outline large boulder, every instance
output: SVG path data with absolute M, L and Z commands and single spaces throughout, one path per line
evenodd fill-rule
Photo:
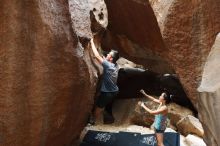
M 15 146 L 52 146 L 70 145 L 77 139 L 82 129 L 86 123 L 87 117 L 91 110 L 93 105 L 93 97 L 97 80 L 96 74 L 96 70 L 91 62 L 89 53 L 86 40 L 92 37 L 90 25 L 90 10 L 94 12 L 94 20 L 103 10 L 102 23 L 99 24 L 105 29 L 107 16 L 105 12 L 107 8 L 98 6 L 99 1 L 95 0 L 82 2 L 73 0 L 67 1 L 58 0 L 58 1 L 41 0 L 27 1 L 14 0 L 14 1 L 1 0 L 0 21 L 0 35 L 2 36 L 0 40 L 0 122 L 0 145 Z M 84 9 L 84 12 L 78 9 Z
M 161 52 L 158 50 L 162 50 L 166 51 L 157 21 L 152 8 L 149 2 L 144 0 L 140 1 L 128 0 L 105 0 L 107 6 L 109 17 L 109 25 L 108 27 L 109 31 L 107 31 L 102 40 L 103 48 L 119 48 L 122 55 L 127 58 L 137 63 L 141 64 L 147 68 L 155 72 L 162 73 L 173 73 L 172 69 L 162 57 L 157 55 Z
M 189 115 L 193 115 L 193 112 L 190 110 L 182 106 L 178 105 L 174 103 L 170 103 L 168 107 L 169 116 L 172 124 L 175 126 L 176 126 L 176 125 L 179 121 L 185 117 L 187 117 Z
M 216 33 L 220 31 L 220 25 L 219 20 L 216 20 L 220 15 L 219 11 L 220 3 L 218 0 L 204 1 L 191 1 L 187 2 L 179 0 L 174 0 L 161 2 L 160 0 L 149 0 L 156 15 L 157 19 L 164 41 L 164 43 L 167 49 L 166 51 L 162 50 L 161 51 L 166 54 L 169 63 L 172 66 L 179 77 L 182 84 L 187 94 L 191 99 L 196 106 L 199 95 L 196 90 L 199 85 L 201 78 L 202 69 L 215 38 Z
M 179 121 L 178 121 L 176 125 L 178 130 L 181 134 L 185 135 L 185 136 L 189 134 L 194 134 L 198 136 L 203 137 L 204 133 L 203 127 L 202 126 L 199 120 L 196 118 L 192 116 L 189 115 L 185 117 Z

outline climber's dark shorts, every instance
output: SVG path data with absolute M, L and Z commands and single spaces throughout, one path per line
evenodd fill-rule
M 99 97 L 98 98 L 96 103 L 97 107 L 102 108 L 104 108 L 107 104 L 111 103 L 116 96 L 117 96 L 118 92 L 119 91 L 115 92 L 101 92 Z
M 154 129 L 155 133 L 164 133 L 166 131 L 164 130 L 159 130 L 155 128 Z

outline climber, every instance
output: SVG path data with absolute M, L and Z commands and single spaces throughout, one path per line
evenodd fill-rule
M 164 132 L 166 128 L 167 124 L 167 119 L 168 109 L 167 104 L 168 104 L 172 101 L 170 96 L 166 93 L 164 92 L 160 95 L 159 99 L 157 99 L 145 93 L 144 90 L 140 90 L 141 93 L 146 97 L 159 104 L 157 110 L 152 110 L 145 106 L 146 105 L 142 102 L 137 103 L 142 107 L 148 112 L 151 114 L 155 115 L 154 124 L 154 128 L 157 141 L 157 145 L 160 146 L 164 146 L 163 142 Z
M 93 112 L 89 122 L 90 124 L 94 125 L 96 120 L 100 118 L 100 116 L 103 111 L 103 110 L 107 105 L 107 104 L 111 103 L 116 96 L 117 96 L 119 89 L 117 85 L 118 71 L 118 66 L 116 63 L 116 62 L 119 58 L 119 54 L 116 50 L 112 50 L 108 53 L 106 57 L 102 57 L 97 50 L 97 49 L 93 41 L 93 39 L 92 38 L 90 42 L 92 50 L 92 51 L 97 61 L 102 65 L 103 69 L 103 76 L 101 84 L 101 91 L 100 96 L 99 96 L 95 106 L 94 112 Z

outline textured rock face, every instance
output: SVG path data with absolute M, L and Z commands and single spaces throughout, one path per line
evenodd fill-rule
M 75 13 L 76 17 L 72 17 L 72 21 L 75 22 L 73 27 L 71 24 L 71 16 L 69 10 L 71 2 L 56 0 L 49 1 L 47 0 L 42 1 L 38 0 L 30 1 L 21 1 L 17 0 L 13 1 L 1 0 L 0 5 L 0 32 L 1 36 L 0 43 L 0 145 L 15 146 L 53 146 L 70 145 L 72 140 L 76 139 L 85 124 L 87 116 L 92 107 L 93 101 L 92 97 L 95 90 L 96 79 L 94 76 L 94 70 L 92 67 L 88 50 L 78 41 L 77 36 L 91 38 L 91 29 L 78 21 L 77 17 L 84 15 L 79 12 Z M 90 4 L 85 3 L 80 5 L 82 9 L 87 5 L 92 5 L 90 0 Z M 78 28 L 79 24 L 84 28 L 87 28 L 82 30 Z M 88 22 L 91 19 L 85 18 Z M 78 32 L 74 32 L 77 28 Z
M 162 36 L 161 38 L 159 27 L 157 26 L 157 22 L 152 9 L 148 1 L 141 0 L 137 1 L 133 0 L 123 0 L 119 1 L 115 0 L 106 0 L 107 8 L 108 8 L 109 18 L 110 21 L 109 26 L 110 30 L 117 34 L 126 35 L 131 41 L 136 42 L 136 43 L 149 49 L 154 49 L 159 50 L 163 49 L 163 47 Z M 135 55 L 136 51 L 134 54 L 131 55 Z M 123 12 L 122 10 L 123 7 Z
M 175 70 L 179 76 L 181 81 L 184 86 L 187 93 L 194 102 L 195 104 L 198 96 L 196 89 L 198 86 L 201 79 L 201 74 L 204 63 L 214 41 L 216 33 L 220 30 L 219 20 L 214 19 L 219 17 L 220 13 L 219 12 L 220 2 L 217 0 L 212 0 L 208 2 L 202 1 L 191 1 L 187 2 L 178 0 L 175 0 L 167 2 L 162 2 L 159 0 L 151 0 L 151 3 L 157 17 L 163 38 L 164 38 L 164 42 L 168 51 L 163 53 L 165 53 L 168 55 L 169 62 Z
M 186 117 L 188 116 L 186 115 L 193 115 L 192 111 L 176 104 L 172 103 L 171 103 L 168 108 L 169 108 L 169 112 L 170 116 L 169 114 L 171 121 L 170 121 L 175 127 L 177 123 L 182 119 Z
M 106 6 L 104 1 L 102 0 L 85 0 L 81 1 L 77 0 L 69 0 L 70 11 L 72 20 L 72 24 L 75 31 L 78 37 L 80 37 L 91 38 L 93 35 L 91 31 L 91 27 L 95 24 L 91 23 L 90 18 L 92 19 L 90 15 L 90 11 L 92 11 L 94 15 L 95 19 L 98 23 L 100 25 L 104 28 L 107 27 L 108 23 L 108 16 Z M 95 31 L 94 29 L 93 31 Z
M 108 33 L 104 38 L 104 47 L 109 48 L 120 48 L 120 53 L 127 58 L 137 63 L 139 63 L 152 70 L 159 73 L 173 73 L 172 68 L 168 65 L 163 56 L 159 56 L 161 50 L 167 50 L 164 46 L 161 34 L 153 11 L 148 1 L 144 0 L 105 0 L 107 6 L 109 17 L 109 29 L 111 33 Z
M 169 2 L 165 2 L 161 4 L 161 0 L 150 0 L 158 20 L 164 40 L 164 42 L 168 51 L 169 62 L 173 67 L 179 76 L 182 83 L 188 95 L 197 107 L 199 112 L 199 116 L 205 130 L 205 140 L 208 145 L 220 145 L 219 138 L 219 124 L 216 123 L 219 117 L 216 113 L 211 111 L 219 111 L 219 109 L 211 105 L 219 103 L 217 96 L 218 95 L 208 94 L 209 95 L 203 94 L 200 98 L 197 91 L 196 89 L 199 85 L 201 81 L 201 76 L 203 68 L 212 45 L 214 42 L 216 35 L 220 30 L 220 24 L 218 19 L 220 15 L 220 1 L 216 0 L 206 1 L 187 1 L 174 0 Z M 210 74 L 216 71 L 218 65 L 216 64 L 211 67 L 213 71 L 207 70 Z M 209 83 L 213 81 L 213 85 L 217 78 L 215 74 L 212 78 L 215 80 L 209 80 Z M 163 15 L 163 18 L 159 17 Z M 212 88 L 217 89 L 213 86 Z
M 176 124 L 178 129 L 178 131 L 180 131 L 182 135 L 194 134 L 198 136 L 203 137 L 204 133 L 203 127 L 202 126 L 198 119 L 192 116 L 189 115 L 187 116 L 182 119 Z

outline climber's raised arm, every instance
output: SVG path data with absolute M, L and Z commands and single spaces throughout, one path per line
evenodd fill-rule
M 146 106 L 144 106 L 146 105 L 142 102 L 137 103 L 142 107 L 148 112 L 151 114 L 155 115 L 165 113 L 167 113 L 168 110 L 166 106 L 162 106 L 162 107 L 156 110 L 152 110 L 150 109 Z
M 98 61 L 98 62 L 102 63 L 104 59 L 102 57 L 97 50 L 97 49 L 94 43 L 93 39 L 90 40 L 92 50 L 95 57 Z
M 145 93 L 146 92 L 142 89 L 139 91 L 146 97 L 150 99 L 155 102 L 160 104 L 161 103 L 160 100 L 157 99 Z

